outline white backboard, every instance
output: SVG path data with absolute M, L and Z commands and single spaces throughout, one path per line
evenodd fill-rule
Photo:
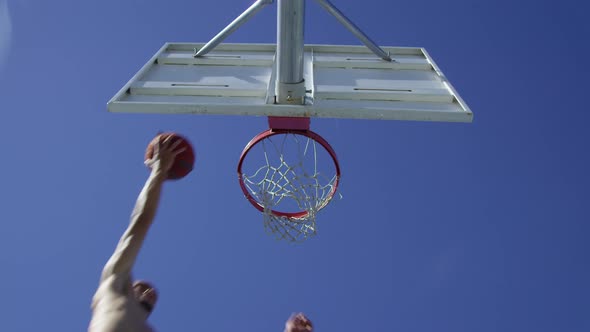
M 424 49 L 407 47 L 382 47 L 395 61 L 390 62 L 377 58 L 367 47 L 355 46 L 305 45 L 304 64 L 304 76 L 307 93 L 304 105 L 279 105 L 274 103 L 275 83 L 275 44 L 221 44 L 205 56 L 194 58 L 194 48 L 199 49 L 205 44 L 179 43 L 166 43 L 108 103 L 108 111 L 113 112 L 215 114 L 265 116 L 299 116 L 312 117 L 459 122 L 472 122 L 472 113 Z

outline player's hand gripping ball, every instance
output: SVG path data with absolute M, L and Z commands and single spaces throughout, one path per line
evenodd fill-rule
M 195 157 L 194 151 L 192 145 L 187 139 L 180 135 L 175 133 L 163 133 L 156 136 L 149 144 L 145 153 L 145 160 L 149 160 L 153 158 L 154 154 L 154 149 L 160 137 L 161 137 L 163 143 L 167 139 L 171 140 L 170 144 L 174 144 L 176 141 L 181 140 L 175 150 L 178 149 L 185 149 L 176 156 L 174 162 L 168 173 L 168 179 L 173 180 L 181 179 L 190 173 L 194 167 Z

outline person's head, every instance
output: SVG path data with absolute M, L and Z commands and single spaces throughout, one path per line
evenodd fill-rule
M 158 299 L 158 295 L 157 291 L 153 286 L 153 285 L 148 282 L 141 280 L 139 280 L 134 282 L 132 286 L 134 295 L 141 307 L 145 309 L 148 315 L 152 312 Z
M 302 313 L 297 313 L 292 315 L 287 321 L 285 325 L 285 332 L 313 332 L 313 326 L 310 320 Z

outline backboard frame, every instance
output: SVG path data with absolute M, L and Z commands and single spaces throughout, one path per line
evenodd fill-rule
M 222 43 L 205 56 L 194 57 L 194 50 L 204 47 L 205 43 L 165 43 L 115 95 L 107 104 L 108 111 L 132 113 L 204 114 L 367 119 L 454 122 L 472 122 L 473 116 L 472 112 L 425 49 L 420 47 L 383 47 L 391 56 L 394 61 L 383 61 L 364 46 L 304 45 L 304 79 L 307 93 L 303 105 L 291 104 L 277 104 L 275 99 L 276 59 L 276 44 L 234 44 Z M 397 75 L 408 76 L 409 80 L 392 80 L 387 77 Z M 362 73 L 366 79 L 355 78 L 354 73 Z M 241 76 L 230 76 L 246 70 L 251 71 Z M 351 82 L 342 86 L 337 80 Z M 362 82 L 368 82 L 368 88 L 363 88 Z M 411 86 L 405 87 L 404 82 Z

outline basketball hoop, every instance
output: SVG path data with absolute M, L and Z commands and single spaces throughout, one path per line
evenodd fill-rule
M 321 136 L 309 130 L 310 117 L 380 120 L 472 122 L 474 114 L 423 47 L 382 47 L 374 42 L 328 0 L 316 1 L 360 40 L 365 46 L 304 44 L 305 0 L 277 0 L 277 44 L 242 44 L 222 43 L 226 38 L 273 0 L 257 0 L 253 4 L 207 43 L 165 43 L 106 104 L 109 112 L 255 116 L 269 116 L 269 129 L 254 137 L 244 149 L 239 159 L 238 172 L 240 186 L 248 201 L 264 215 L 265 229 L 279 238 L 298 242 L 316 234 L 316 214 L 330 203 L 339 185 L 340 171 L 335 152 Z
M 279 239 L 300 242 L 316 234 L 316 226 L 315 219 L 317 212 L 327 206 L 337 191 L 340 175 L 339 165 L 335 152 L 326 140 L 319 135 L 309 130 L 309 119 L 275 118 L 270 117 L 269 122 L 271 128 L 259 134 L 248 143 L 241 154 L 238 166 L 238 175 L 240 186 L 245 196 L 252 205 L 263 214 L 265 229 Z

